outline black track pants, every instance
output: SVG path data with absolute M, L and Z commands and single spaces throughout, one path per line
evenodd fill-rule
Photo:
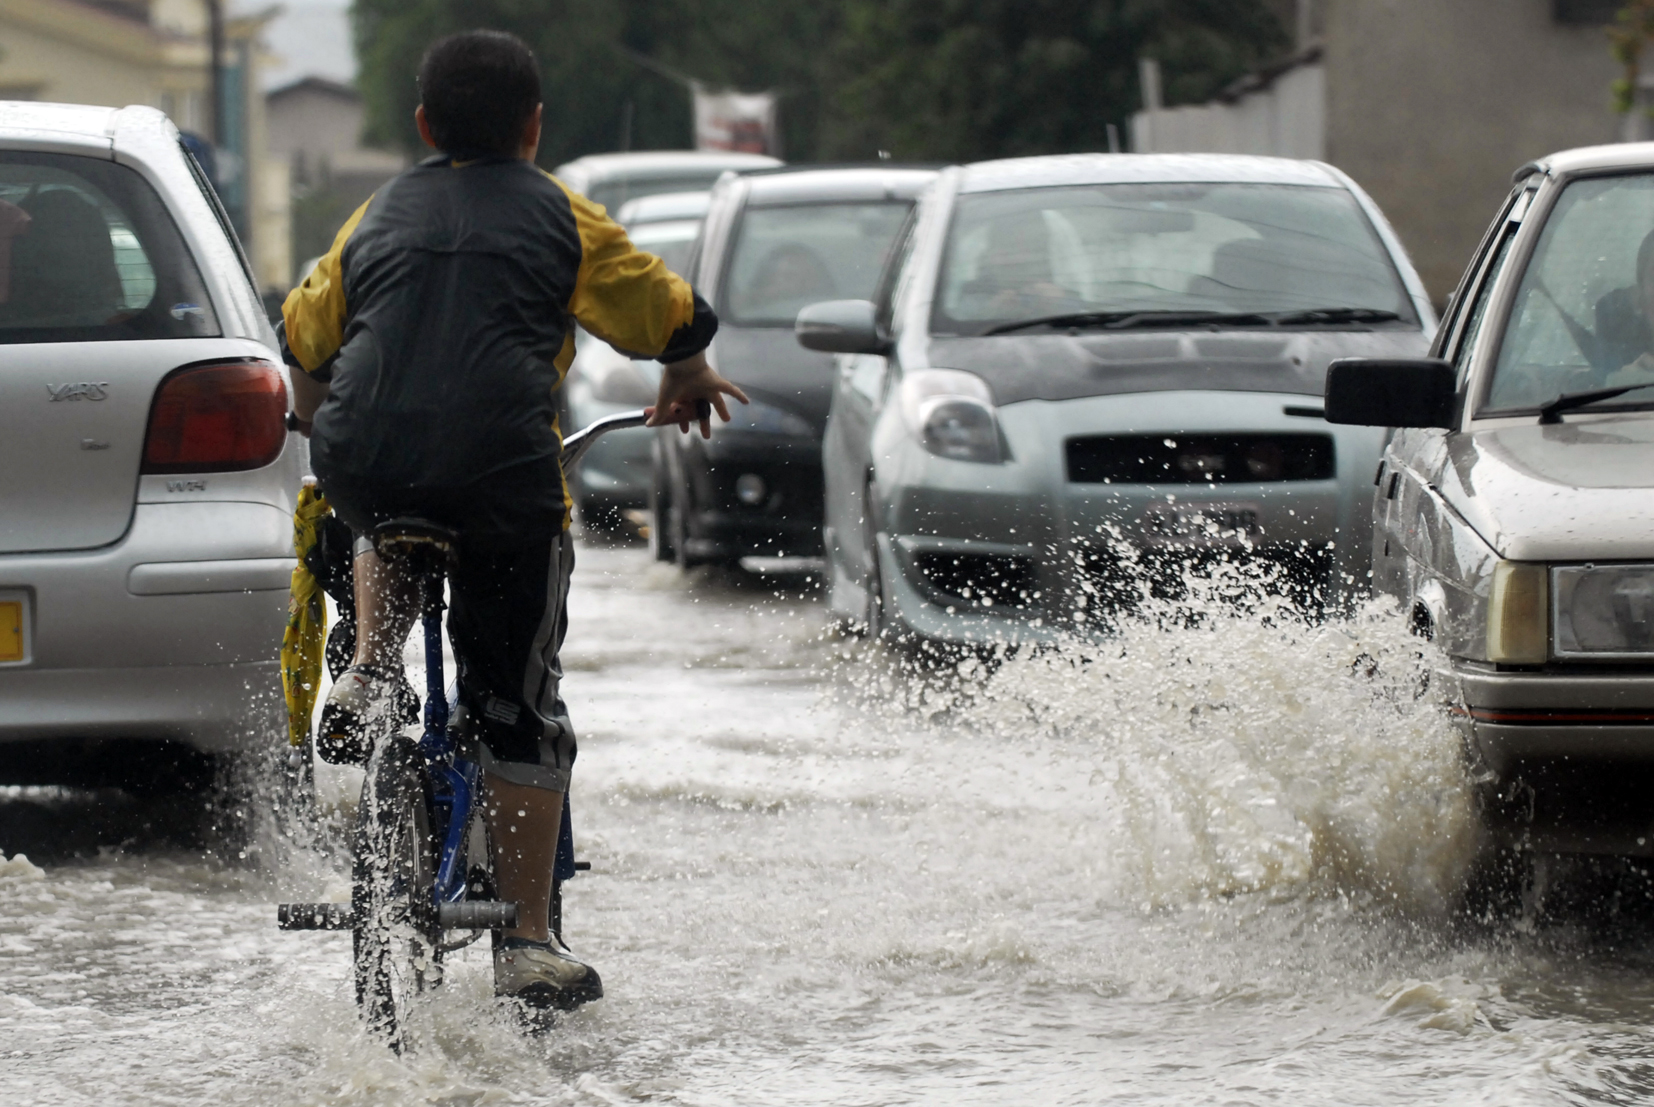
M 560 691 L 562 673 L 558 654 L 567 629 L 566 603 L 574 559 L 573 543 L 567 531 L 550 537 L 507 548 L 462 548 L 457 565 L 451 570 L 449 631 L 458 663 L 460 703 L 470 733 L 481 740 L 483 769 L 514 783 L 566 792 L 578 747 Z

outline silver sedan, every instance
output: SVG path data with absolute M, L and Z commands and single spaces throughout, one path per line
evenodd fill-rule
M 273 740 L 280 719 L 279 652 L 292 562 L 291 510 L 302 472 L 302 451 L 282 427 L 288 398 L 273 335 L 222 207 L 170 122 L 159 111 L 0 103 L 0 481 L 0 755 L 35 779 L 109 756 L 95 743 L 108 738 L 172 739 L 213 751 Z
M 1445 694 L 1463 727 L 1490 825 L 1511 841 L 1550 850 L 1654 854 L 1647 800 L 1648 771 L 1654 768 L 1654 143 L 1564 151 L 1523 168 L 1466 274 L 1428 360 L 1352 361 L 1333 366 L 1325 395 L 1330 420 L 1399 428 L 1387 445 L 1373 503 L 1374 587 L 1398 600 L 1414 630 L 1437 641 L 1446 655 Z
M 1320 401 L 1325 366 L 1336 356 L 1422 354 L 1436 323 L 1422 284 L 1376 205 L 1342 173 L 1320 164 L 1250 157 L 1092 155 L 1019 159 L 948 169 L 926 197 L 874 300 L 822 303 L 800 313 L 796 332 L 805 346 L 840 353 L 824 447 L 829 604 L 845 621 L 950 642 L 1045 641 L 1107 625 L 1148 593 L 1175 599 L 1187 573 L 1223 559 L 1271 565 L 1272 586 L 1318 608 L 1366 582 L 1370 533 L 1366 503 L 1383 431 L 1326 424 Z

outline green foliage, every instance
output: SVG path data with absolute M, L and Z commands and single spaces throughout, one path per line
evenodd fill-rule
M 1149 55 L 1162 61 L 1167 103 L 1201 101 L 1287 46 L 1281 26 L 1261 4 L 1232 0 L 852 0 L 838 48 L 839 83 L 825 148 L 831 157 L 869 157 L 882 148 L 897 158 L 955 160 L 1107 148 L 1107 124 L 1121 124 L 1140 106 L 1137 59 Z
M 620 148 L 629 113 L 631 148 L 682 148 L 692 140 L 689 98 L 681 85 L 625 56 L 618 46 L 714 87 L 780 89 L 784 152 L 793 160 L 866 159 L 885 149 L 898 158 L 949 160 L 1106 147 L 1106 124 L 1123 122 L 1138 105 L 1137 59 L 1148 54 L 1163 63 L 1168 103 L 1200 100 L 1287 47 L 1286 36 L 1263 0 L 356 0 L 354 15 L 370 139 L 419 152 L 411 118 L 418 97 L 413 77 L 425 46 L 443 34 L 482 25 L 512 31 L 528 41 L 542 64 L 547 120 L 540 161 L 550 166 L 580 154 Z
M 1624 68 L 1623 76 L 1613 81 L 1610 89 L 1614 108 L 1619 114 L 1629 113 L 1635 105 L 1642 53 L 1654 37 L 1654 0 L 1630 0 L 1618 13 L 1614 25 L 1608 29 L 1611 56 Z

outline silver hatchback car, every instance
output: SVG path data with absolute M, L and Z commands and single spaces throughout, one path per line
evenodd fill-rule
M 797 338 L 809 348 L 839 352 L 823 451 L 829 607 L 846 621 L 947 643 L 1042 642 L 1106 625 L 1138 600 L 1145 582 L 1158 594 L 1175 597 L 1189 569 L 1230 558 L 1279 567 L 1276 579 L 1287 593 L 1319 605 L 1366 578 L 1369 546 L 1367 498 L 1383 432 L 1326 425 L 1319 402 L 1326 364 L 1339 355 L 1420 356 L 1436 323 L 1421 282 L 1377 207 L 1346 175 L 1319 163 L 1219 155 L 1093 155 L 1023 158 L 947 169 L 923 199 L 874 298 L 813 304 L 797 315 Z
M 0 575 L 0 775 L 37 779 L 106 757 L 106 738 L 171 739 L 204 750 L 226 750 L 269 738 L 280 719 L 279 648 L 293 563 L 291 514 L 304 454 L 282 425 L 289 402 L 275 339 L 224 211 L 172 124 L 155 109 L 3 103 L 0 110 Z

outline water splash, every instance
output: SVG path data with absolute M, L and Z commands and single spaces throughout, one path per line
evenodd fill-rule
M 1305 614 L 1273 589 L 1275 568 L 1236 562 L 1190 568 L 1176 598 L 1151 595 L 1146 587 L 1108 636 L 1068 638 L 1055 647 L 967 654 L 942 665 L 914 662 L 892 669 L 883 656 L 853 667 L 866 709 L 917 716 L 940 730 L 966 730 L 1029 750 L 1041 746 L 1105 787 L 1097 812 L 1115 896 L 1153 908 L 1246 892 L 1278 897 L 1323 893 L 1369 896 L 1407 912 L 1439 915 L 1450 911 L 1476 847 L 1476 822 L 1458 735 L 1430 690 L 1429 672 L 1440 660 L 1385 601 L 1368 601 L 1346 615 L 1323 619 Z

